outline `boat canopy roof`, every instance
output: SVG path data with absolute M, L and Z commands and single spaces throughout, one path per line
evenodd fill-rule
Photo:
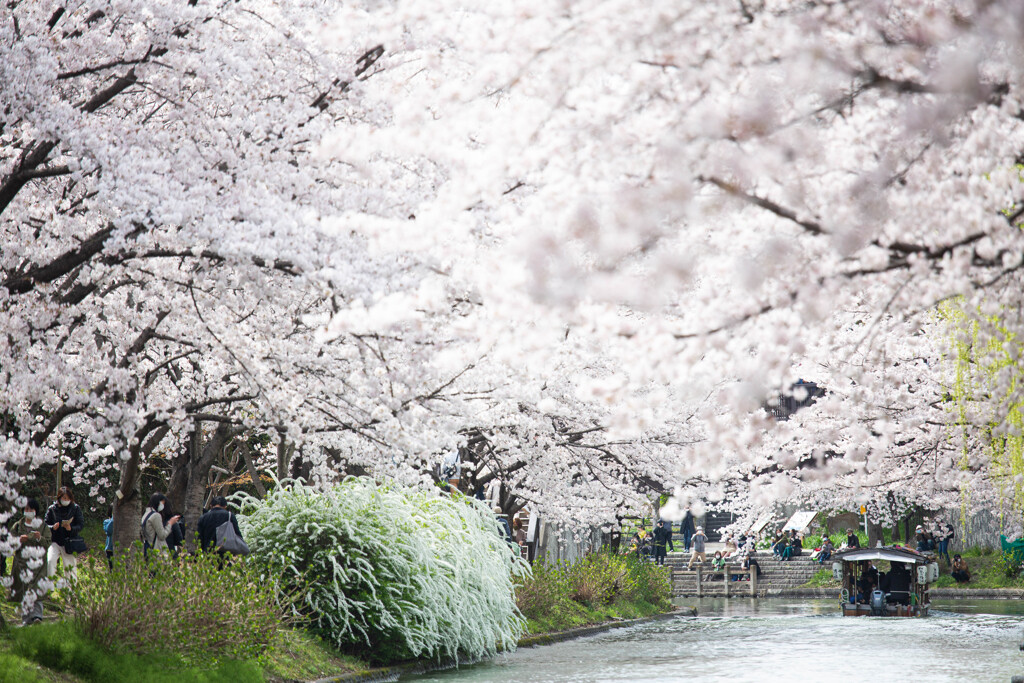
M 884 547 L 852 549 L 834 552 L 833 558 L 846 562 L 866 560 L 881 560 L 893 562 L 912 563 L 929 563 L 931 559 L 913 550 L 895 546 L 882 546 Z

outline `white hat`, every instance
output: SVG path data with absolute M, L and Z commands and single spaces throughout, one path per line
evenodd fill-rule
M 923 527 L 920 525 L 918 525 L 915 530 L 916 531 L 923 531 Z
M 697 526 L 696 529 L 696 531 L 702 531 L 703 529 L 703 527 L 701 526 Z

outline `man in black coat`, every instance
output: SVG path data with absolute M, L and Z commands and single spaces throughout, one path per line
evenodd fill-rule
M 212 499 L 210 510 L 201 516 L 197 524 L 197 531 L 199 536 L 201 549 L 205 551 L 216 547 L 217 540 L 216 535 L 217 528 L 226 522 L 230 521 L 236 534 L 241 538 L 241 536 L 236 517 L 227 510 L 227 499 L 222 496 L 217 496 Z
M 670 549 L 674 550 L 671 527 L 666 525 L 663 520 L 659 520 L 653 532 L 654 552 L 654 556 L 656 564 L 664 564 L 667 553 L 666 546 Z
M 689 553 L 690 549 L 692 536 L 695 532 L 695 521 L 692 513 L 688 507 L 683 519 L 680 524 L 680 532 L 683 536 L 684 542 L 684 551 Z

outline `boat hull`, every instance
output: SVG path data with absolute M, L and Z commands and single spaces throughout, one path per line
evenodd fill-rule
M 886 605 L 887 613 L 884 615 L 873 615 L 870 605 L 861 603 L 857 604 L 841 603 L 841 607 L 843 616 L 879 616 L 902 617 L 928 617 L 930 604 L 918 605 L 900 605 L 892 604 Z

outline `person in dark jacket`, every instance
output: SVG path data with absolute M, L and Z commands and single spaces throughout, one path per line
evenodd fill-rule
M 695 522 L 693 514 L 688 507 L 683 519 L 680 523 L 680 533 L 682 534 L 684 543 L 684 551 L 688 553 L 691 548 L 691 539 L 695 532 Z
M 848 549 L 856 548 L 860 547 L 859 541 L 859 537 L 857 535 L 852 529 L 847 529 L 847 539 L 846 544 Z
M 670 525 L 666 525 L 663 520 L 659 520 L 653 532 L 654 552 L 655 563 L 663 565 L 667 554 L 666 547 L 674 551 L 671 528 Z
M 970 572 L 966 561 L 962 559 L 961 555 L 955 554 L 953 558 L 951 575 L 957 583 L 965 583 L 970 581 Z
M 62 560 L 65 570 L 70 569 L 72 575 L 76 577 L 76 559 L 73 553 L 69 552 L 67 547 L 72 538 L 77 537 L 84 527 L 84 517 L 80 508 L 75 502 L 70 487 L 64 486 L 58 490 L 56 502 L 49 507 L 45 515 L 44 523 L 51 531 L 51 540 L 47 553 L 47 577 L 56 574 L 58 560 Z
M 197 524 L 197 530 L 202 550 L 216 549 L 216 529 L 230 520 L 236 534 L 241 538 L 241 535 L 236 518 L 227 508 L 227 499 L 222 496 L 216 496 L 211 501 L 211 508 L 201 516 Z
M 510 546 L 516 547 L 513 539 L 512 532 L 507 519 L 502 514 L 500 506 L 495 505 L 492 509 L 501 530 L 502 535 Z
M 178 558 L 184 541 L 184 526 L 181 520 L 181 516 L 174 514 L 172 509 L 169 505 L 165 505 L 164 509 L 159 513 L 165 525 L 169 526 L 170 532 L 166 539 L 167 547 L 171 554 L 172 558 Z

